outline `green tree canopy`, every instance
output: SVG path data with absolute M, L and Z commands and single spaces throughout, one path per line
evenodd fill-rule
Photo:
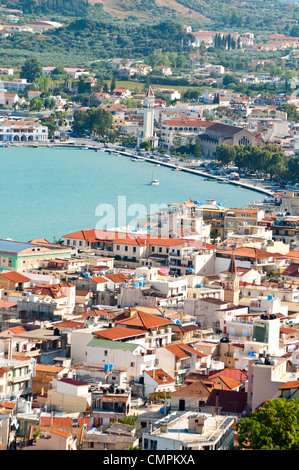
M 103 136 L 112 126 L 113 118 L 111 113 L 101 108 L 91 108 L 87 110 L 76 110 L 74 114 L 73 129 L 78 136 L 82 136 L 89 132 Z
M 228 165 L 234 162 L 236 153 L 234 146 L 232 146 L 224 144 L 221 144 L 217 146 L 215 154 L 215 158 L 223 163 L 223 164 Z
M 243 418 L 237 425 L 238 445 L 238 449 L 259 450 L 299 450 L 299 404 L 297 399 L 292 400 L 288 400 L 281 398 L 277 398 L 267 402 L 261 407 L 252 412 L 250 417 Z
M 31 58 L 33 59 L 27 59 L 24 64 L 21 68 L 20 77 L 26 79 L 27 79 L 28 82 L 32 82 L 37 78 L 41 76 L 42 68 L 36 58 Z

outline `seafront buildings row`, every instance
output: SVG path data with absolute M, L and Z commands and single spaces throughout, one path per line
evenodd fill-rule
M 246 209 L 226 208 L 211 200 L 200 203 L 192 200 L 174 203 L 154 214 L 136 228 L 124 227 L 111 230 L 83 229 L 67 234 L 54 243 L 44 239 L 24 241 L 0 239 L 0 441 L 2 449 L 39 450 L 122 450 L 135 447 L 150 450 L 230 450 L 237 443 L 236 424 L 267 401 L 279 397 L 290 399 L 298 396 L 298 345 L 299 331 L 298 274 L 299 270 L 298 223 L 298 193 L 279 190 L 272 198 Z M 218 229 L 216 238 L 210 238 L 213 227 Z M 280 215 L 287 208 L 288 216 Z

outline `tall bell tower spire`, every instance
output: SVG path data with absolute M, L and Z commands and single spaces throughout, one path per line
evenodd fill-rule
M 234 253 L 233 253 L 231 257 L 230 264 L 228 270 L 227 277 L 224 283 L 224 300 L 227 301 L 231 302 L 235 305 L 239 305 L 239 281 L 235 258 Z
M 143 129 L 140 135 L 137 140 L 137 146 L 140 147 L 140 144 L 145 141 L 150 141 L 152 148 L 157 147 L 158 143 L 158 138 L 154 131 L 154 119 L 155 99 L 155 95 L 150 85 L 147 91 L 144 101 L 143 108 Z

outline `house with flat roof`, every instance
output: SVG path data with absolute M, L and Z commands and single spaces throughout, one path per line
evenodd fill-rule
M 67 258 L 71 258 L 71 248 L 53 244 L 46 245 L 40 244 L 35 244 L 28 242 L 23 242 L 10 240 L 0 239 L 0 272 L 9 270 L 12 271 L 23 272 L 32 269 L 36 269 L 43 266 L 43 262 L 51 259 L 56 256 L 63 256 Z
M 213 450 L 232 450 L 234 443 L 234 418 L 225 416 L 214 416 L 210 414 L 198 413 L 193 411 L 178 415 L 174 413 L 166 417 L 155 423 L 158 428 L 142 434 L 142 446 L 143 450 L 160 451 Z

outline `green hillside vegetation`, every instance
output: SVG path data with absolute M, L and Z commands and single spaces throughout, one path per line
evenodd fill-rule
M 28 33 L 21 33 L 15 34 L 3 40 L 2 45 L 3 56 L 9 57 L 11 65 L 21 64 L 28 58 L 36 57 L 41 65 L 55 65 L 62 63 L 66 66 L 73 66 L 86 65 L 91 61 L 123 57 L 137 59 L 147 57 L 157 49 L 169 52 L 185 52 L 189 50 L 188 44 L 190 35 L 185 33 L 181 24 L 165 22 L 154 25 L 143 25 L 115 24 L 108 21 L 95 21 L 88 19 L 79 19 L 71 22 L 68 26 L 48 31 L 43 34 L 35 35 Z

